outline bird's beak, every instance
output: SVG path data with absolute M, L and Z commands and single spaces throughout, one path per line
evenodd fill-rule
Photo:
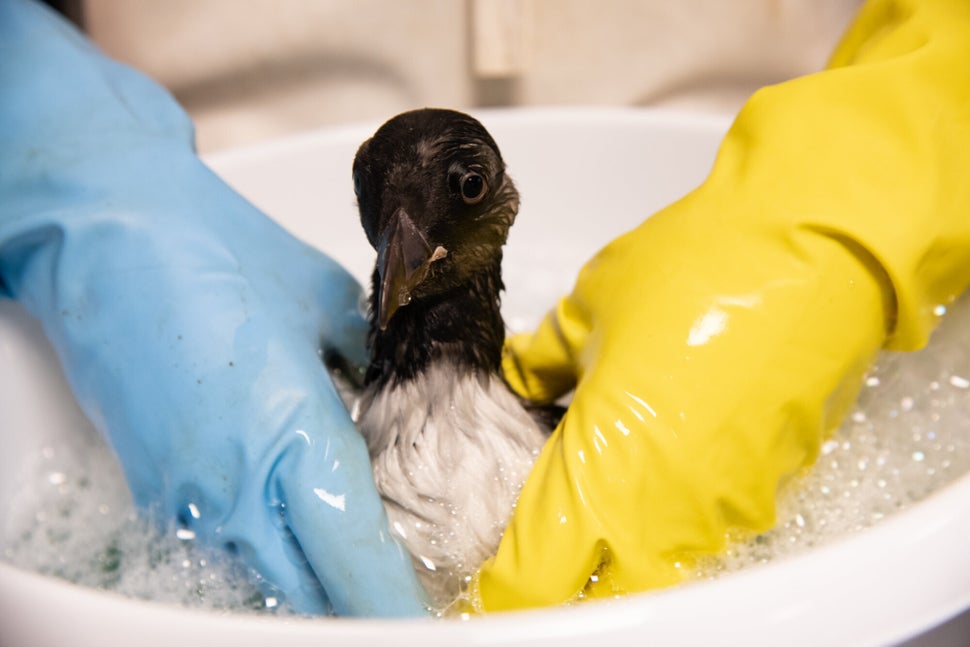
M 402 206 L 395 211 L 388 226 L 379 242 L 378 248 L 377 269 L 379 274 L 378 323 L 381 330 L 385 330 L 392 316 L 400 307 L 408 304 L 411 300 L 412 290 L 427 278 L 431 264 L 447 255 L 447 250 L 439 245 L 433 249 Z

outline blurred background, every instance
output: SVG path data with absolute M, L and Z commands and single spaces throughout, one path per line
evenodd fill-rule
M 862 0 L 368 0 L 48 0 L 50 4 L 81 26 L 106 53 L 143 71 L 170 89 L 196 122 L 199 150 L 207 152 L 342 122 L 385 119 L 405 109 L 427 106 L 467 109 L 490 106 L 574 105 L 656 106 L 733 114 L 756 88 L 821 69 Z

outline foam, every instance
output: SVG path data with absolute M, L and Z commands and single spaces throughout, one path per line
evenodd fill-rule
M 702 561 L 691 575 L 695 578 L 712 578 L 803 551 L 875 525 L 890 515 L 909 507 L 970 471 L 970 294 L 955 303 L 937 307 L 936 314 L 944 317 L 926 348 L 918 353 L 882 353 L 866 378 L 856 406 L 833 437 L 823 445 L 816 465 L 780 491 L 776 528 L 747 540 L 736 534 L 729 534 L 730 548 L 724 556 Z
M 25 466 L 26 482 L 8 515 L 0 545 L 2 558 L 19 567 L 91 587 L 132 597 L 195 608 L 276 613 L 284 611 L 274 598 L 262 596 L 248 570 L 228 556 L 198 544 L 172 527 L 158 527 L 136 511 L 126 488 L 122 472 L 112 452 L 93 429 L 86 426 L 62 443 L 47 446 Z
M 820 545 L 833 539 L 878 524 L 883 518 L 912 505 L 970 470 L 970 296 L 937 311 L 940 315 L 949 310 L 926 350 L 911 354 L 883 353 L 867 378 L 857 405 L 838 432 L 823 446 L 817 465 L 780 492 L 777 528 L 747 540 L 731 534 L 732 545 L 724 556 L 703 561 L 691 570 L 691 578 L 714 578 Z M 136 515 L 114 456 L 92 428 L 83 428 L 67 443 L 48 446 L 25 462 L 23 495 L 9 511 L 0 540 L 3 558 L 24 568 L 130 596 L 198 608 L 264 613 L 286 613 L 274 598 L 263 597 L 250 573 L 241 565 L 177 535 L 174 528 L 160 529 Z

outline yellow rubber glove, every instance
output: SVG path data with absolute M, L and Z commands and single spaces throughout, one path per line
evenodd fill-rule
M 722 551 L 728 528 L 760 532 L 775 524 L 775 495 L 782 482 L 815 460 L 819 447 L 857 395 L 860 378 L 879 348 L 914 349 L 924 346 L 935 322 L 934 307 L 949 302 L 970 283 L 970 4 L 965 0 L 886 0 L 866 4 L 834 54 L 829 70 L 758 91 L 744 107 L 723 143 L 711 175 L 701 187 L 606 247 L 583 268 L 573 293 L 560 301 L 534 334 L 510 339 L 504 368 L 513 387 L 532 399 L 549 401 L 576 387 L 573 403 L 538 459 L 496 556 L 484 565 L 472 584 L 472 605 L 487 611 L 564 602 L 583 592 L 593 598 L 678 583 L 690 557 Z

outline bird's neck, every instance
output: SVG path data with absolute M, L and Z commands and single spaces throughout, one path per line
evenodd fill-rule
M 417 298 L 397 311 L 383 332 L 372 319 L 369 341 L 371 361 L 365 380 L 366 384 L 380 386 L 408 381 L 426 370 L 430 364 L 439 362 L 451 364 L 460 372 L 469 371 L 499 373 L 505 330 L 500 310 L 500 293 L 503 288 L 500 265 L 498 260 L 492 267 L 471 277 L 468 281 L 447 292 L 427 298 Z M 372 312 L 376 312 L 377 304 L 372 302 Z

